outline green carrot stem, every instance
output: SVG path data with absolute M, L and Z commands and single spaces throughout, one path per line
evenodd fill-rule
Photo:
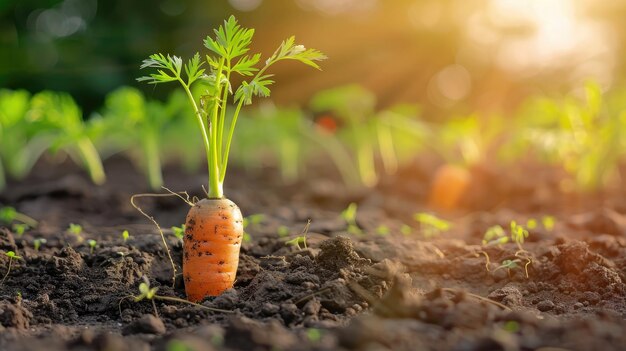
M 218 142 L 217 135 L 218 137 L 217 124 L 220 105 L 220 101 L 214 101 L 213 110 L 210 115 L 211 122 L 210 131 L 210 138 L 211 148 L 209 170 L 209 187 L 208 198 L 217 199 L 223 198 L 223 193 L 222 184 L 220 181 L 220 167 L 218 159 L 218 148 L 217 146 Z M 219 67 L 216 73 L 216 80 L 215 87 L 216 93 L 216 98 L 219 98 L 221 94 L 221 84 L 222 72 L 225 60 L 223 57 L 220 61 Z
M 153 131 L 148 131 L 143 138 L 143 147 L 144 157 L 146 164 L 146 170 L 150 186 L 153 190 L 157 190 L 163 185 L 163 181 L 161 167 L 161 163 L 159 155 L 157 136 Z
M 103 183 L 106 178 L 101 160 L 99 155 L 95 147 L 91 141 L 87 137 L 83 137 L 78 140 L 77 145 L 80 155 L 84 162 L 88 172 L 91 178 L 94 183 L 99 185 Z
M 226 142 L 226 146 L 224 150 L 224 154 L 222 160 L 222 173 L 220 178 L 220 182 L 224 183 L 228 162 L 229 153 L 234 133 L 235 126 L 237 122 L 238 116 L 242 107 L 243 103 L 243 98 L 238 103 L 230 125 L 228 137 Z
M 228 98 L 229 90 L 228 86 L 224 86 L 223 93 L 221 103 L 221 113 L 218 122 L 218 130 L 217 141 L 218 151 L 217 149 L 218 155 L 218 163 L 223 156 L 223 133 L 225 122 L 226 114 L 228 103 Z M 226 75 L 226 80 L 230 83 L 230 62 L 228 62 L 228 69 Z M 220 177 L 220 181 L 223 182 L 223 181 Z
M 187 84 L 179 77 L 178 79 L 184 88 L 189 100 L 193 107 L 195 116 L 202 134 L 203 143 L 205 147 L 205 154 L 207 158 L 207 162 L 210 168 L 211 161 L 210 163 L 210 143 L 202 116 L 202 112 L 199 109 Z

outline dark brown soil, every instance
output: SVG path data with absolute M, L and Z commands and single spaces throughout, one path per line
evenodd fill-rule
M 108 162 L 109 183 L 100 189 L 90 184 L 78 169 L 41 165 L 27 181 L 12 184 L 0 197 L 0 205 L 10 205 L 40 221 L 40 225 L 19 237 L 7 227 L 0 228 L 0 252 L 13 250 L 24 258 L 12 263 L 12 268 L 0 291 L 0 350 L 417 350 L 626 350 L 626 203 L 623 190 L 609 194 L 578 195 L 555 192 L 553 172 L 538 170 L 534 179 L 511 175 L 504 180 L 494 172 L 479 170 L 482 187 L 477 184 L 465 201 L 466 212 L 450 215 L 454 229 L 427 239 L 410 215 L 423 209 L 431 168 L 427 162 L 411 167 L 371 192 L 346 190 L 341 184 L 311 175 L 303 182 L 284 186 L 272 171 L 254 174 L 233 171 L 226 190 L 230 198 L 239 205 L 244 215 L 264 213 L 264 221 L 246 228 L 252 240 L 243 244 L 236 286 L 219 297 L 205 299 L 204 306 L 227 310 L 233 313 L 214 312 L 176 302 L 156 301 L 156 314 L 152 302 L 132 300 L 145 276 L 160 296 L 185 297 L 181 276 L 171 285 L 172 270 L 157 230 L 129 204 L 130 195 L 143 191 L 141 178 L 123 159 Z M 503 260 L 516 259 L 517 245 L 480 246 L 485 229 L 548 214 L 557 217 L 555 230 L 533 229 L 524 247 L 530 260 L 527 279 L 523 264 L 511 270 L 497 268 Z M 178 198 L 141 198 L 140 205 L 166 228 L 183 223 L 188 206 Z M 171 190 L 190 190 L 200 198 L 204 176 L 187 176 L 170 169 L 164 178 Z M 364 233 L 352 235 L 338 213 L 352 201 L 359 202 L 358 224 Z M 166 234 L 176 265 L 181 268 L 182 243 L 166 229 Z M 310 218 L 307 247 L 299 249 L 284 242 L 300 234 Z M 82 239 L 65 231 L 70 222 L 83 225 Z M 0 256 L 0 274 L 4 277 L 9 257 Z M 399 232 L 404 223 L 414 226 L 413 234 L 404 235 Z M 33 246 L 36 237 L 48 240 L 37 252 Z M 131 239 L 124 243 L 120 234 L 125 228 L 131 232 Z M 279 226 L 288 227 L 288 237 L 278 236 Z M 389 227 L 390 234 L 377 234 L 380 224 Z M 92 253 L 87 239 L 98 240 Z

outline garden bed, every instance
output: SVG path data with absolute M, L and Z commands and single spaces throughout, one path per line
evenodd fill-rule
M 156 301 L 157 317 L 150 301 L 133 301 L 145 276 L 161 296 L 185 297 L 182 278 L 171 287 L 171 268 L 157 230 L 129 204 L 130 196 L 142 187 L 142 179 L 125 160 L 114 158 L 107 163 L 108 182 L 102 187 L 93 186 L 78 169 L 40 164 L 26 181 L 9 184 L 0 201 L 40 221 L 39 226 L 18 237 L 8 227 L 0 230 L 0 250 L 21 254 L 0 289 L 0 350 L 222 350 L 557 350 L 622 350 L 626 344 L 626 202 L 623 190 L 610 194 L 564 195 L 554 189 L 555 172 L 538 169 L 532 178 L 480 171 L 483 186 L 475 186 L 465 202 L 466 212 L 451 216 L 452 229 L 427 238 L 411 216 L 423 210 L 430 173 L 427 161 L 410 167 L 372 191 L 347 191 L 340 183 L 310 174 L 297 184 L 284 186 L 275 171 L 245 172 L 234 169 L 226 185 L 229 197 L 239 205 L 244 215 L 263 213 L 263 220 L 246 228 L 252 240 L 243 244 L 236 286 L 219 297 L 205 299 L 202 306 L 233 311 L 225 314 L 175 302 Z M 514 268 L 499 268 L 501 261 L 517 258 L 514 243 L 485 247 L 480 244 L 485 230 L 496 224 L 506 227 L 511 220 L 524 221 L 550 214 L 557 219 L 554 229 L 533 228 L 523 247 L 532 263 Z M 183 223 L 187 208 L 179 198 L 142 198 L 138 203 L 166 228 Z M 190 176 L 166 169 L 165 184 L 174 191 L 187 190 L 201 198 L 204 175 Z M 357 223 L 363 234 L 351 234 L 340 212 L 351 202 L 359 203 Z M 181 267 L 182 242 L 165 230 L 176 264 Z M 310 218 L 306 247 L 294 247 L 284 242 L 301 234 Z M 82 239 L 65 231 L 71 222 L 83 226 Z M 48 240 L 36 252 L 33 245 L 36 238 Z M 411 234 L 400 233 L 406 223 L 415 228 Z M 0 263 L 4 275 L 9 259 L 5 255 Z M 131 237 L 125 243 L 120 233 L 128 229 Z M 282 237 L 276 233 L 286 227 L 288 236 Z M 98 242 L 92 252 L 87 239 Z M 389 233 L 378 230 L 383 225 Z

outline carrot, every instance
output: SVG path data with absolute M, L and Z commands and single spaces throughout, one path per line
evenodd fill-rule
M 457 208 L 461 200 L 469 187 L 471 180 L 471 174 L 464 168 L 449 164 L 444 164 L 438 168 L 433 177 L 429 199 L 429 206 L 436 209 L 447 211 Z
M 227 199 L 203 199 L 195 204 L 189 211 L 186 219 L 184 245 L 183 264 L 183 275 L 185 282 L 185 288 L 188 299 L 195 302 L 202 300 L 205 296 L 216 296 L 233 286 L 235 279 L 239 258 L 239 253 L 243 235 L 243 220 L 241 212 L 235 203 Z
M 240 210 L 234 203 L 224 197 L 223 185 L 226 177 L 230 148 L 239 114 L 243 106 L 251 104 L 254 97 L 269 97 L 272 75 L 266 73 L 271 66 L 280 61 L 294 60 L 320 70 L 317 62 L 327 57 L 319 51 L 296 44 L 294 36 L 283 41 L 275 52 L 268 59 L 261 60 L 261 54 L 247 55 L 255 30 L 240 26 L 234 16 L 230 16 L 215 32 L 216 38 L 206 37 L 204 44 L 210 52 L 205 61 L 200 58 L 204 56 L 197 53 L 185 63 L 179 56 L 154 54 L 144 61 L 141 68 L 152 68 L 157 72 L 137 79 L 152 84 L 179 82 L 184 90 L 193 110 L 206 152 L 209 179 L 207 197 L 193 205 L 187 216 L 184 243 L 183 274 L 187 296 L 192 301 L 198 301 L 207 296 L 215 296 L 232 287 L 235 279 L 239 252 L 243 234 L 243 222 Z M 191 90 L 193 84 L 200 81 L 213 86 L 198 100 Z M 236 74 L 245 78 L 238 87 L 232 86 L 230 80 Z M 234 107 L 234 112 L 228 114 L 227 110 Z M 176 269 L 170 256 L 175 277 Z M 203 77 L 213 77 L 213 79 L 200 79 Z M 256 67 L 261 61 L 262 67 Z

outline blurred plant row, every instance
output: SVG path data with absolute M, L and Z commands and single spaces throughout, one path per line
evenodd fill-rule
M 253 168 L 271 164 L 277 165 L 285 182 L 293 182 L 301 176 L 307 162 L 319 159 L 332 161 L 347 186 L 374 187 L 383 173 L 391 174 L 423 152 L 437 153 L 446 163 L 435 172 L 433 196 L 439 207 L 451 207 L 470 182 L 467 170 L 474 165 L 489 162 L 506 166 L 528 158 L 562 167 L 582 190 L 595 190 L 619 176 L 618 164 L 626 155 L 626 90 L 603 93 L 596 84 L 588 83 L 582 96 L 549 97 L 541 96 L 529 99 L 511 116 L 470 114 L 438 122 L 425 120 L 416 105 L 397 105 L 380 111 L 374 94 L 358 86 L 350 85 L 323 91 L 313 97 L 307 109 L 281 108 L 268 104 L 248 112 L 240 126 L 232 154 L 234 162 L 241 166 Z M 102 109 L 87 119 L 69 94 L 46 91 L 31 96 L 27 91 L 0 90 L 0 188 L 5 186 L 7 175 L 15 179 L 23 179 L 43 154 L 62 152 L 87 171 L 94 182 L 99 185 L 106 180 L 102 160 L 117 154 L 124 154 L 144 173 L 151 188 L 158 189 L 162 184 L 162 166 L 166 163 L 179 163 L 189 172 L 196 171 L 204 161 L 202 143 L 183 93 L 174 91 L 165 102 L 146 99 L 139 90 L 123 87 L 109 94 Z M 442 190 L 450 194 L 437 193 L 437 183 Z

